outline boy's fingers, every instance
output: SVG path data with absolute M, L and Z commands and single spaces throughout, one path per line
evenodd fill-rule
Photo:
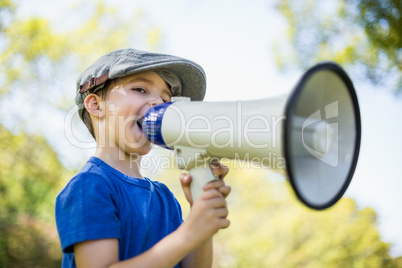
M 185 185 L 190 184 L 191 182 L 191 176 L 188 172 L 184 172 L 180 174 L 179 178 L 182 184 Z
M 226 185 L 225 184 L 223 180 L 215 180 L 209 182 L 203 186 L 204 191 L 207 191 L 211 189 L 216 189 L 221 192 L 224 198 L 226 198 L 229 194 L 231 191 L 231 187 Z
M 221 229 L 224 229 L 229 227 L 230 223 L 230 221 L 226 218 L 221 218 L 220 221 L 220 225 Z
M 229 213 L 227 208 L 217 208 L 216 211 L 216 215 L 221 218 L 225 218 L 227 217 Z
M 190 204 L 191 205 L 192 205 L 194 200 L 193 199 L 191 193 L 190 185 L 191 181 L 191 176 L 188 172 L 184 172 L 180 174 L 179 177 L 182 188 L 186 198 Z
M 222 194 L 225 199 L 228 195 L 229 195 L 231 191 L 231 187 L 229 186 L 223 185 L 225 186 L 221 186 L 219 189 L 219 190 Z
M 211 162 L 210 166 L 212 171 L 215 176 L 219 176 L 222 179 L 228 174 L 229 170 L 229 168 L 228 167 L 224 165 L 219 162 Z
M 204 191 L 206 191 L 210 189 L 217 189 L 222 186 L 224 186 L 224 182 L 221 180 L 213 180 L 207 183 L 203 186 Z
M 210 199 L 219 198 L 219 197 L 221 198 L 223 197 L 222 193 L 217 190 L 213 189 L 209 189 L 207 190 L 201 195 L 202 199 L 206 200 Z

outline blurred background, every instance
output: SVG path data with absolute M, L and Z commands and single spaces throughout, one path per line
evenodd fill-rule
M 362 141 L 360 158 L 354 178 L 343 199 L 330 209 L 318 212 L 306 208 L 297 200 L 284 177 L 263 168 L 249 169 L 237 162 L 227 162 L 231 170 L 225 181 L 233 187 L 229 200 L 231 227 L 219 232 L 215 239 L 214 267 L 402 267 L 402 194 L 402 139 L 401 115 L 402 111 L 402 2 L 398 0 L 285 0 L 222 1 L 202 0 L 130 0 L 102 1 L 0 0 L 0 267 L 59 267 L 62 256 L 54 220 L 54 201 L 58 193 L 93 153 L 95 144 L 78 118 L 74 104 L 76 77 L 100 55 L 115 49 L 129 47 L 176 55 L 196 61 L 205 69 L 207 76 L 207 101 L 243 100 L 264 98 L 289 93 L 307 68 L 322 60 L 333 60 L 342 65 L 353 80 L 360 104 L 362 119 Z M 145 160 L 144 173 L 152 179 L 165 182 L 183 205 L 184 214 L 189 212 L 178 181 L 179 172 L 170 162 L 163 165 Z M 170 156 L 169 152 L 155 147 L 152 156 Z

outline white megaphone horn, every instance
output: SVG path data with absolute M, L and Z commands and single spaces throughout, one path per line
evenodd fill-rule
M 176 163 L 179 168 L 189 170 L 192 177 L 191 189 L 194 200 L 202 193 L 202 185 L 215 178 L 208 164 L 215 159 L 227 158 L 238 160 L 268 162 L 273 170 L 280 169 L 284 170 L 298 198 L 307 206 L 314 209 L 325 209 L 336 203 L 343 195 L 350 183 L 356 166 L 360 147 L 361 131 L 360 115 L 357 97 L 352 83 L 345 71 L 334 62 L 322 62 L 306 71 L 292 93 L 286 96 L 266 99 L 245 101 L 209 102 L 186 102 L 181 101 L 166 103 L 152 107 L 147 113 L 142 122 L 143 131 L 151 142 L 175 151 Z

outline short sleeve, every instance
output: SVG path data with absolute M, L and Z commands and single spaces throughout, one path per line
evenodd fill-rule
M 68 253 L 72 253 L 74 244 L 85 241 L 99 239 L 116 238 L 120 239 L 120 222 L 118 213 L 113 199 L 112 189 L 105 178 L 99 175 L 88 173 L 82 173 L 72 179 L 59 195 L 56 200 L 55 215 L 56 213 L 56 222 L 63 252 Z

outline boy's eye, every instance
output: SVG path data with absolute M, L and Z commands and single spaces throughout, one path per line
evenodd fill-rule
M 141 93 L 146 93 L 146 91 L 142 88 L 133 88 L 133 90 Z

